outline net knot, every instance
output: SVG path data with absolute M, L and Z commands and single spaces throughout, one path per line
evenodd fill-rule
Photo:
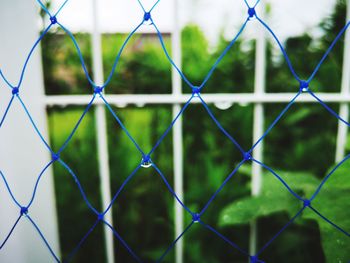
M 28 214 L 28 207 L 21 207 L 20 212 L 21 216 L 26 215 L 24 214 Z
M 59 153 L 52 153 L 51 158 L 52 156 L 52 161 L 54 162 L 60 159 L 60 157 Z
M 196 86 L 192 88 L 192 91 L 193 95 L 197 95 L 200 94 L 201 89 L 198 87 Z
M 309 88 L 309 83 L 306 81 L 302 81 L 304 80 L 300 81 L 300 92 L 307 92 Z
M 94 88 L 94 93 L 96 94 L 100 94 L 103 90 L 103 88 L 98 86 Z
M 248 12 L 249 18 L 253 18 L 256 14 L 255 8 L 254 7 L 250 7 L 248 10 Z
M 14 87 L 13 89 L 12 87 L 12 93 L 13 95 L 17 95 L 19 92 L 19 88 L 18 87 Z
M 309 207 L 311 205 L 311 201 L 306 199 L 307 200 L 302 201 L 304 202 L 304 207 Z
M 252 159 L 252 157 L 250 153 L 251 152 L 245 152 L 243 155 L 244 160 L 247 161 Z
M 56 16 L 51 16 L 50 19 L 52 25 L 56 24 L 57 23 L 57 19 Z
M 104 218 L 104 214 L 102 213 L 100 213 L 97 215 L 98 221 L 102 221 Z
M 143 155 L 143 157 L 141 161 L 141 166 L 145 168 L 148 168 L 152 166 L 152 161 L 149 155 Z
M 258 257 L 256 256 L 250 256 L 250 262 L 253 263 L 257 263 L 258 261 Z
M 150 12 L 145 12 L 144 17 L 144 21 L 147 21 L 151 19 L 151 15 Z
M 196 213 L 192 215 L 192 220 L 195 224 L 196 223 L 200 222 L 200 217 L 202 216 L 198 213 Z

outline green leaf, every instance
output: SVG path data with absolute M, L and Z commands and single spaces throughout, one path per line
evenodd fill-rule
M 246 224 L 253 220 L 263 216 L 267 216 L 275 213 L 283 211 L 287 212 L 291 215 L 295 210 L 295 205 L 291 206 L 292 200 L 294 198 L 286 194 L 283 194 L 277 199 L 273 196 L 264 195 L 264 196 L 248 198 L 243 199 L 230 205 L 223 210 L 220 216 L 219 225 L 224 226 L 229 225 L 242 224 Z
M 350 160 L 347 160 L 337 168 L 336 169 L 330 176 L 326 183 L 324 184 L 323 189 L 335 189 L 333 188 L 340 189 L 349 190 L 350 188 Z M 335 167 L 328 171 L 328 175 L 332 171 Z
M 302 192 L 303 196 L 301 196 L 306 198 L 311 196 L 316 190 L 319 184 L 320 184 L 320 180 L 317 178 L 312 174 L 304 172 L 283 172 L 277 171 L 277 172 L 281 177 L 290 187 L 293 191 L 298 192 Z
M 347 232 L 350 233 L 350 211 L 349 207 L 350 191 L 350 164 L 348 160 L 340 166 L 335 171 L 329 178 L 323 186 L 321 190 L 312 203 L 312 205 L 317 211 Z M 302 214 L 302 218 L 316 220 L 319 224 L 322 242 L 323 247 L 327 262 L 349 262 L 350 258 L 350 238 L 338 230 L 311 210 Z
M 255 197 L 250 197 L 244 198 L 227 206 L 221 213 L 219 219 L 220 226 L 240 224 L 248 224 L 251 220 L 281 212 L 285 212 L 292 216 L 294 216 L 301 207 L 301 202 L 296 199 L 282 184 L 275 176 L 270 173 L 264 173 L 263 178 L 263 182 L 262 195 Z M 278 172 L 278 174 L 284 174 L 285 179 L 294 191 L 299 190 L 307 192 L 311 192 L 311 189 L 315 190 L 317 185 L 320 182 L 311 175 L 306 173 Z
M 247 224 L 252 220 L 277 213 L 286 212 L 290 217 L 294 216 L 301 207 L 300 201 L 296 200 L 294 196 L 286 190 L 284 186 L 270 173 L 264 173 L 263 178 L 263 187 L 261 196 L 244 198 L 227 206 L 220 214 L 219 223 L 222 226 L 241 224 Z M 350 195 L 350 161 L 346 161 L 336 169 L 323 186 L 321 190 L 312 203 L 313 207 L 324 216 L 349 233 L 350 231 L 350 210 L 348 206 Z M 310 209 L 306 209 L 301 215 L 301 219 L 314 220 L 318 223 L 320 229 L 322 245 L 327 262 L 348 262 L 350 258 L 350 238 L 330 224 Z M 322 181 L 307 173 L 284 172 L 276 171 L 290 187 L 294 191 L 303 194 L 310 198 Z M 332 167 L 328 173 L 332 171 Z

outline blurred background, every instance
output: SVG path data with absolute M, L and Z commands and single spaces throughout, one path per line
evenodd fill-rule
M 328 172 L 334 167 L 338 129 L 338 120 L 318 103 L 295 103 L 264 140 L 263 162 L 274 169 L 297 193 L 306 198 L 311 196 Z M 252 166 L 246 162 L 228 183 L 201 218 L 244 249 L 249 250 L 251 221 L 256 220 L 258 249 L 274 236 L 297 212 L 302 206 L 268 170 L 262 170 L 261 195 L 252 197 Z M 128 244 L 146 262 L 155 262 L 175 238 L 174 231 L 175 224 L 174 199 L 154 169 L 141 169 L 127 185 L 112 208 L 113 225 Z M 346 22 L 346 1 L 324 0 L 320 1 L 262 0 L 265 20 L 282 42 L 297 73 L 302 79 L 307 79 Z M 201 104 L 191 104 L 182 117 L 184 203 L 193 211 L 199 211 L 241 160 L 241 153 L 220 131 Z M 178 17 L 176 22 L 180 29 L 181 43 L 181 61 L 183 72 L 192 83 L 200 84 L 216 60 L 239 30 L 248 15 L 244 1 L 180 0 L 178 4 Z M 221 62 L 203 89 L 203 94 L 230 93 L 249 93 L 254 96 L 256 61 L 256 38 L 258 30 L 266 32 L 266 65 L 264 69 L 266 93 L 296 93 L 299 88 L 277 44 L 257 20 L 253 19 Z M 136 94 L 172 94 L 172 70 L 153 27 L 145 24 L 132 37 L 123 52 L 116 71 L 105 91 L 107 95 Z M 348 262 L 350 258 L 350 239 L 307 209 L 301 216 L 278 237 L 260 256 L 266 262 L 319 262 Z M 93 89 L 87 80 L 75 47 L 70 37 L 60 27 L 53 27 L 40 42 L 45 96 L 78 95 L 91 94 Z M 61 258 L 66 258 L 97 219 L 84 202 L 72 177 L 59 163 L 53 163 L 53 175 Z M 61 157 L 74 171 L 91 203 L 99 210 L 103 210 L 96 124 L 96 105 L 87 114 Z M 136 1 L 119 1 L 97 1 L 102 48 L 103 75 L 108 77 L 117 53 L 128 35 L 142 20 L 143 12 Z M 112 103 L 113 109 L 143 150 L 149 151 L 173 120 L 173 103 L 147 104 L 122 103 Z M 196 223 L 183 238 L 183 262 L 190 263 L 248 262 L 248 258 Z M 113 195 L 140 162 L 142 157 L 111 114 L 106 111 L 110 190 Z M 313 204 L 320 212 L 346 230 L 350 232 L 350 163 L 345 162 L 325 185 Z M 70 0 L 56 18 L 73 33 L 82 52 L 89 74 L 93 76 L 92 59 L 92 2 L 80 0 Z M 254 103 L 227 103 L 209 103 L 209 107 L 225 129 L 247 150 L 253 145 Z M 48 103 L 46 109 L 49 143 L 56 152 L 69 135 L 85 107 L 77 105 Z M 341 93 L 343 72 L 344 40 L 343 35 L 312 81 L 311 88 L 316 93 Z M 107 262 L 104 226 L 98 224 L 71 262 Z M 171 131 L 151 157 L 173 187 L 174 178 L 173 132 Z M 166 48 L 172 53 L 173 4 L 168 1 L 161 1 L 151 15 L 162 33 Z M 284 101 L 264 104 L 265 131 L 288 103 Z M 124 247 L 114 239 L 115 262 L 135 262 Z M 41 32 L 49 23 L 49 17 L 37 7 L 37 24 Z M 44 2 L 49 10 L 57 10 L 63 1 L 52 0 Z M 164 262 L 175 262 L 175 248 L 165 257 Z M 181 92 L 191 94 L 191 89 L 183 81 Z M 339 112 L 340 103 L 327 103 L 334 111 Z M 188 225 L 193 218 L 185 212 L 184 225 Z M 145 9 L 149 9 L 154 2 L 144 1 Z M 345 143 L 345 152 L 350 151 L 350 144 Z

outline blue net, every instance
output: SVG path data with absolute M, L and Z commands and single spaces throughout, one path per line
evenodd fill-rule
M 310 88 L 310 84 L 326 58 L 349 26 L 350 21 L 343 27 L 329 47 L 307 80 L 301 79 L 297 74 L 283 46 L 274 32 L 259 16 L 255 10 L 260 1 L 259 0 L 252 6 L 245 0 L 244 1 L 247 7 L 247 16 L 245 21 L 238 32 L 213 65 L 199 86 L 193 85 L 190 81 L 174 62 L 167 50 L 161 33 L 152 17 L 152 11 L 159 4 L 159 0 L 147 11 L 140 0 L 138 2 L 144 13 L 141 21 L 127 37 L 118 53 L 105 83 L 101 86 L 96 85 L 90 76 L 78 44 L 73 34 L 63 25 L 59 21 L 57 17 L 68 1 L 64 2 L 55 14 L 51 13 L 41 1 L 37 1 L 50 20 L 50 24 L 44 30 L 31 49 L 26 59 L 17 84 L 11 84 L 0 70 L 0 75 L 7 85 L 12 96 L 1 118 L 0 124 L 1 128 L 14 101 L 18 100 L 39 137 L 51 154 L 51 160 L 45 166 L 38 176 L 33 189 L 32 195 L 27 204 L 20 203 L 13 194 L 4 174 L 0 169 L 0 174 L 8 192 L 19 211 L 18 217 L 0 245 L 0 249 L 3 249 L 18 224 L 23 218 L 27 218 L 41 237 L 56 262 L 67 262 L 72 259 L 97 225 L 102 224 L 109 228 L 124 247 L 137 262 L 143 261 L 133 250 L 121 236 L 113 225 L 104 218 L 106 214 L 116 202 L 120 193 L 141 167 L 153 168 L 160 176 L 170 193 L 186 212 L 191 215 L 192 221 L 185 227 L 183 231 L 158 258 L 157 262 L 163 261 L 176 244 L 187 232 L 192 226 L 196 223 L 211 231 L 227 243 L 234 249 L 246 256 L 252 263 L 265 262 L 260 257 L 262 252 L 307 209 L 313 212 L 337 230 L 350 237 L 349 233 L 323 215 L 313 207 L 312 203 L 319 193 L 326 182 L 332 175 L 350 156 L 348 155 L 334 167 L 322 181 L 312 196 L 307 199 L 303 198 L 297 193 L 271 168 L 259 160 L 253 158 L 252 152 L 265 138 L 294 103 L 302 93 L 306 93 L 314 99 L 338 120 L 349 126 L 348 122 L 342 118 L 318 97 Z M 251 19 L 256 19 L 271 35 L 278 45 L 288 65 L 290 71 L 298 83 L 295 95 L 287 105 L 262 135 L 248 151 L 244 150 L 239 143 L 227 132 L 216 118 L 200 94 L 220 62 L 235 43 Z M 149 152 L 143 150 L 128 131 L 103 94 L 103 90 L 108 86 L 115 72 L 123 51 L 130 39 L 145 23 L 151 24 L 156 32 L 166 57 L 184 81 L 192 91 L 186 102 L 168 127 Z M 153 154 L 166 136 L 194 99 L 199 99 L 209 115 L 220 130 L 242 154 L 242 159 L 221 185 L 205 204 L 200 211 L 193 211 L 179 198 L 162 172 L 151 158 Z M 20 91 L 29 60 L 40 42 L 53 27 L 60 27 L 72 40 L 78 53 L 83 70 L 87 79 L 93 88 L 92 97 L 70 134 L 58 151 L 53 151 L 50 145 L 42 135 L 21 96 Z M 301 208 L 282 229 L 277 232 L 274 236 L 253 255 L 232 241 L 226 236 L 205 222 L 201 218 L 213 201 L 242 165 L 250 162 L 254 162 L 273 174 L 281 183 L 301 204 Z M 141 162 L 126 179 L 114 195 L 109 205 L 102 211 L 98 211 L 89 201 L 75 173 L 61 157 L 61 153 L 66 149 L 84 118 L 91 108 L 94 102 L 98 99 L 102 100 L 105 106 L 140 153 Z M 67 170 L 74 180 L 87 206 L 96 216 L 96 220 L 89 230 L 66 258 L 60 259 L 57 255 L 57 251 L 53 251 L 43 232 L 30 215 L 30 209 L 35 200 L 40 181 L 49 167 L 56 163 L 58 163 Z

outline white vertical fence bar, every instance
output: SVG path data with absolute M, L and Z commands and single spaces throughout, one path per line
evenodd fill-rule
M 184 195 L 183 190 L 183 142 L 182 117 L 180 116 L 173 128 L 173 154 L 174 176 L 174 189 L 180 200 L 183 200 Z M 173 59 L 176 65 L 181 69 L 181 30 L 179 22 L 178 6 L 179 0 L 173 0 L 174 20 L 173 31 L 171 36 L 172 54 Z M 174 217 L 175 223 L 175 238 L 177 238 L 182 232 L 184 228 L 184 213 L 183 209 L 175 199 L 174 209 L 175 209 Z M 181 78 L 176 70 L 172 66 L 172 91 L 173 95 L 182 95 L 182 85 Z M 183 258 L 184 253 L 183 248 L 184 242 L 181 238 L 177 243 L 175 249 L 175 263 L 183 263 L 184 259 Z M 181 104 L 174 104 L 172 108 L 173 114 L 174 119 L 181 109 Z
M 107 133 L 106 114 L 104 105 L 96 105 L 96 109 L 95 113 L 97 144 L 99 167 L 99 171 L 101 187 L 102 201 L 102 209 L 105 209 L 110 204 L 111 200 L 110 175 Z M 95 83 L 98 85 L 102 85 L 104 81 L 101 42 L 101 33 L 99 32 L 98 11 L 98 5 L 97 0 L 93 0 L 92 13 L 93 11 L 93 22 L 92 45 L 93 74 Z M 105 227 L 104 232 L 106 248 L 107 263 L 114 263 L 114 257 L 113 234 L 109 228 Z M 109 212 L 105 216 L 105 220 L 112 224 L 112 207 Z
M 18 100 L 15 99 L 5 121 L 0 129 L 0 170 L 4 173 L 15 196 L 22 205 L 27 205 L 32 195 L 35 182 L 44 166 L 49 163 L 51 156 L 48 150 L 40 140 Z M 20 0 L 11 1 L 0 1 L 0 33 L 1 37 L 0 50 L 0 66 L 2 71 L 11 82 L 16 85 L 19 79 L 22 66 L 33 44 L 39 38 L 38 9 L 32 1 Z M 53 262 L 54 260 L 35 228 L 27 218 L 23 217 L 20 221 L 0 253 L 0 262 L 16 262 L 39 263 Z M 50 167 L 43 175 L 33 204 L 29 209 L 29 214 L 38 225 L 56 255 L 60 258 L 59 240 L 54 187 L 53 182 L 52 168 Z M 29 110 L 36 124 L 44 138 L 48 141 L 46 110 L 40 45 L 38 45 L 32 55 L 19 93 Z M 0 181 L 0 238 L 2 243 L 20 213 L 19 208 L 14 204 L 5 188 L 4 181 Z M 11 90 L 0 80 L 0 115 L 4 113 L 5 107 L 8 103 L 11 96 Z
M 255 67 L 255 74 L 254 95 L 257 96 L 264 94 L 265 90 L 266 70 L 266 41 L 265 30 L 259 29 L 261 28 L 257 29 Z M 257 103 L 254 105 L 253 128 L 253 144 L 263 135 L 264 129 L 264 105 L 261 103 Z M 252 179 L 251 192 L 254 197 L 260 194 L 262 185 L 262 167 L 254 162 L 252 164 Z M 252 221 L 250 225 L 251 225 L 250 237 L 250 254 L 255 256 L 256 252 L 258 232 L 257 225 L 256 221 Z M 261 141 L 256 147 L 253 152 L 253 158 L 258 160 L 263 161 L 263 141 Z M 265 16 L 265 2 L 260 2 L 258 11 L 260 16 L 263 20 Z
M 343 59 L 342 77 L 341 90 L 342 95 L 349 95 L 350 93 L 350 36 L 350 32 L 348 29 L 345 34 L 345 39 Z M 338 131 L 336 148 L 336 152 L 335 161 L 337 162 L 341 161 L 344 157 L 345 153 L 345 148 L 347 139 L 348 127 L 340 121 L 338 123 Z M 345 120 L 349 120 L 349 105 L 346 103 L 341 103 L 340 108 L 339 115 Z M 346 22 L 350 20 L 350 0 L 347 0 L 347 11 Z

